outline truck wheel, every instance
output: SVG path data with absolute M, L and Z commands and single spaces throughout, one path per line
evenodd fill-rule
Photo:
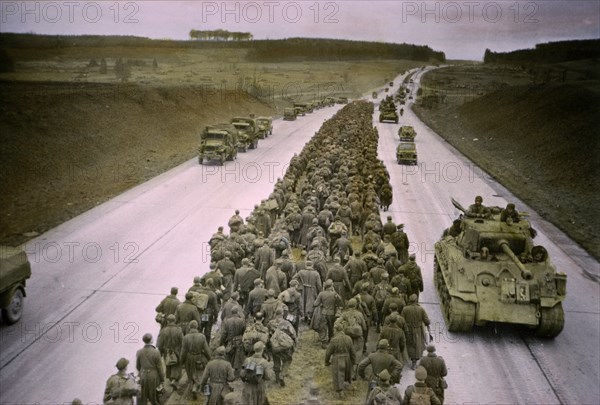
M 19 321 L 22 315 L 24 303 L 24 296 L 23 292 L 21 288 L 17 288 L 14 292 L 10 303 L 8 307 L 2 310 L 2 316 L 8 324 L 13 324 Z

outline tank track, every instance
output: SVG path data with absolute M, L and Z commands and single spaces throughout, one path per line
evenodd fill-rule
M 553 338 L 560 334 L 564 326 L 564 311 L 561 303 L 557 303 L 554 307 L 548 308 L 541 308 L 540 310 L 541 316 L 540 323 L 536 330 L 536 335 L 543 338 Z
M 475 304 L 463 301 L 462 299 L 450 296 L 450 295 L 437 259 L 434 260 L 434 284 L 440 299 L 440 306 L 449 332 L 467 332 L 471 331 L 475 321 L 476 308 Z

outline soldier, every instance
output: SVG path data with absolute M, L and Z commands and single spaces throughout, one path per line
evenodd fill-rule
M 206 285 L 196 289 L 197 293 L 206 295 L 208 298 L 206 306 L 200 315 L 200 331 L 205 335 L 207 343 L 210 343 L 211 337 L 212 327 L 216 320 L 219 310 L 217 296 L 213 290 L 214 287 L 212 279 L 206 279 Z
M 241 373 L 241 377 L 244 384 L 242 394 L 243 403 L 246 405 L 267 405 L 269 402 L 267 398 L 266 387 L 266 381 L 270 381 L 274 379 L 274 374 L 270 364 L 263 356 L 265 345 L 259 341 L 253 345 L 254 354 L 245 360 Z
M 258 231 L 262 232 L 267 238 L 271 232 L 272 223 L 270 215 L 265 208 L 259 207 L 255 205 L 254 213 L 255 219 L 255 225 Z
M 263 281 L 260 279 L 254 279 L 254 289 L 249 293 L 248 302 L 246 306 L 245 311 L 246 316 L 250 315 L 254 316 L 258 312 L 259 312 L 267 296 L 267 290 L 263 286 Z
M 260 279 L 261 275 L 259 271 L 254 268 L 251 264 L 250 259 L 244 258 L 242 261 L 242 267 L 237 270 L 234 276 L 233 291 L 239 291 L 240 297 L 239 301 L 240 305 L 245 306 L 248 300 L 248 296 L 251 290 L 254 286 L 255 279 Z
M 360 293 L 365 285 L 369 286 L 368 287 L 369 294 L 373 295 L 375 285 L 372 280 L 369 272 L 365 272 L 362 276 L 362 279 L 356 282 L 353 288 L 353 296 L 354 296 Z
M 207 405 L 224 405 L 224 396 L 233 391 L 228 382 L 232 382 L 236 379 L 232 366 L 224 357 L 226 350 L 224 346 L 219 346 L 215 351 L 215 357 L 209 361 L 204 370 L 201 381 L 201 386 L 209 385 L 209 392 L 210 392 Z
M 460 219 L 455 219 L 453 222 L 452 226 L 444 230 L 442 237 L 448 236 L 457 237 L 460 233 L 461 232 L 462 220 Z
M 226 348 L 227 359 L 231 364 L 235 371 L 235 375 L 238 376 L 242 365 L 245 359 L 245 353 L 243 345 L 243 337 L 246 327 L 246 323 L 244 319 L 240 308 L 234 307 L 232 310 L 232 316 L 228 317 L 221 325 L 221 336 L 219 344 Z
M 409 282 L 410 287 L 408 293 L 409 296 L 415 294 L 418 298 L 420 292 L 423 292 L 423 282 L 422 273 L 420 267 L 416 263 L 416 254 L 410 254 L 408 262 L 400 267 L 399 271 L 405 275 Z
M 392 280 L 390 284 L 393 288 L 397 288 L 402 298 L 403 298 L 405 302 L 408 296 L 408 292 L 410 291 L 410 282 L 405 276 L 403 273 L 399 272 Z
M 381 281 L 374 286 L 373 292 L 373 296 L 375 300 L 376 304 L 377 313 L 375 318 L 377 323 L 377 333 L 379 333 L 384 318 L 383 311 L 384 304 L 387 299 L 391 294 L 392 288 L 389 282 L 389 278 L 388 274 L 384 272 L 381 277 Z
M 406 338 L 408 354 L 412 362 L 411 366 L 413 370 L 416 368 L 416 361 L 420 359 L 424 349 L 426 337 L 425 338 L 424 326 L 429 329 L 430 321 L 426 312 L 418 303 L 417 296 L 414 294 L 409 297 L 409 302 L 407 306 L 405 306 L 400 315 L 406 320 L 408 331 Z
M 287 288 L 287 281 L 285 273 L 281 270 L 281 266 L 283 262 L 282 258 L 275 259 L 275 264 L 268 269 L 264 275 L 265 287 L 273 290 L 275 295 L 278 296 L 280 292 Z
M 365 253 L 361 256 L 361 260 L 363 260 L 367 267 L 368 272 L 369 271 L 374 267 L 377 265 L 378 256 L 375 254 L 374 249 L 372 245 L 368 245 L 366 248 L 366 253 Z M 364 246 L 363 249 L 365 249 Z
M 296 273 L 296 266 L 293 261 L 289 257 L 289 250 L 284 250 L 281 257 L 282 262 L 281 265 L 281 269 L 286 277 L 287 283 L 286 288 L 289 287 L 290 282 Z
M 242 315 L 243 313 L 243 308 L 238 301 L 239 299 L 239 292 L 235 291 L 231 295 L 228 301 L 224 303 L 221 313 L 221 321 L 223 321 L 233 315 L 233 308 L 238 308 L 237 314 Z
M 340 322 L 345 325 L 345 333 L 351 337 L 353 342 L 353 347 L 355 351 L 357 360 L 359 359 L 364 347 L 364 340 L 365 332 L 367 329 L 366 321 L 363 314 L 357 309 L 358 304 L 357 299 L 353 298 L 348 301 L 347 309 L 342 312 L 339 318 L 336 322 Z
M 264 314 L 264 323 L 267 324 L 275 317 L 276 310 L 280 308 L 283 309 L 283 303 L 277 298 L 275 298 L 275 291 L 272 289 L 267 289 L 267 297 L 263 303 L 261 307 L 260 312 Z
M 333 287 L 333 283 L 331 280 L 327 280 L 324 285 L 325 290 L 321 291 L 314 302 L 314 307 L 320 307 L 322 323 L 319 326 L 319 335 L 322 347 L 322 348 L 326 348 L 328 343 L 333 336 L 333 327 L 337 310 L 343 306 L 343 300 L 335 291 Z
M 266 345 L 269 340 L 269 332 L 268 328 L 264 324 L 264 316 L 260 311 L 252 318 L 246 323 L 246 328 L 242 339 L 245 352 L 247 356 L 251 356 L 253 352 L 253 347 L 256 342 L 261 341 Z
M 161 354 L 164 360 L 166 368 L 166 377 L 170 382 L 172 386 L 177 387 L 177 382 L 181 376 L 181 365 L 179 360 L 183 339 L 183 333 L 181 327 L 177 325 L 175 315 L 167 315 L 167 325 L 160 331 L 157 342 L 157 348 Z
M 352 215 L 351 215 L 353 235 L 362 235 L 362 226 L 363 208 L 361 202 L 358 200 L 353 200 L 350 204 Z
M 268 245 L 268 240 L 264 240 L 262 248 L 261 246 L 255 253 L 255 267 L 260 273 L 263 278 L 268 268 L 269 268 L 274 264 L 275 260 L 275 253 L 273 249 Z
M 302 290 L 303 308 L 303 312 L 306 318 L 306 322 L 310 322 L 308 317 L 312 316 L 314 303 L 318 295 L 322 289 L 322 284 L 320 276 L 313 268 L 313 263 L 310 261 L 306 261 L 305 264 L 306 268 L 301 270 L 296 274 L 295 278 L 299 283 Z
M 292 361 L 293 352 L 297 337 L 295 330 L 292 324 L 283 318 L 283 308 L 279 307 L 275 313 L 275 317 L 267 325 L 270 332 L 271 339 L 270 341 L 273 358 L 274 370 L 277 384 L 278 382 L 281 387 L 285 386 L 284 378 L 289 376 L 288 371 Z M 280 332 L 284 333 L 292 339 L 293 343 L 292 347 L 281 346 L 277 346 L 273 339 Z
M 357 282 L 361 280 L 363 273 L 367 273 L 367 267 L 364 261 L 360 257 L 360 253 L 357 249 L 354 253 L 354 256 L 350 258 L 348 262 L 345 264 L 344 269 L 348 272 L 350 284 L 353 286 L 355 286 Z
M 332 366 L 331 370 L 333 382 L 333 387 L 341 399 L 342 392 L 345 387 L 351 384 L 353 367 L 356 362 L 356 355 L 353 346 L 352 339 L 343 332 L 344 326 L 340 323 L 336 323 L 334 330 L 334 335 L 327 347 L 325 355 L 325 367 Z
M 401 394 L 397 387 L 390 384 L 391 374 L 385 369 L 378 374 L 378 384 L 368 395 L 365 405 L 374 405 L 401 404 L 402 398 Z
M 332 279 L 335 291 L 341 296 L 344 301 L 350 298 L 351 290 L 352 290 L 348 276 L 347 272 L 343 268 L 340 263 L 340 258 L 336 256 L 334 259 L 334 263 L 330 265 L 326 277 L 327 280 Z
M 373 379 L 376 380 L 376 378 L 383 370 L 387 370 L 391 377 L 391 383 L 396 384 L 400 382 L 402 367 L 403 367 L 402 363 L 389 353 L 389 342 L 385 339 L 380 339 L 377 345 L 377 350 L 370 354 L 359 363 L 358 368 L 358 375 L 365 380 L 365 371 L 368 366 L 371 365 Z M 375 385 L 373 380 L 369 386 L 369 391 L 373 389 Z
M 505 209 L 502 210 L 500 216 L 500 221 L 510 223 L 515 223 L 519 222 L 520 218 L 519 214 L 516 210 L 515 208 L 515 204 L 511 203 L 508 203 Z
M 138 403 L 145 404 L 149 401 L 154 405 L 159 405 L 160 401 L 158 397 L 158 392 L 165 379 L 160 353 L 152 344 L 152 335 L 147 333 L 142 336 L 144 347 L 136 352 L 136 367 L 140 376 L 140 380 L 141 390 Z
M 370 268 L 369 273 L 370 271 L 371 277 L 371 278 L 375 284 L 379 284 L 382 280 L 384 274 L 388 274 L 387 273 L 384 267 L 384 261 L 382 258 L 378 258 L 374 267 Z
M 323 228 L 324 229 L 328 229 L 329 225 L 334 222 L 334 218 L 333 214 L 329 209 L 329 205 L 325 203 L 323 210 L 320 211 L 317 216 L 319 226 Z
M 406 303 L 403 296 L 400 294 L 400 290 L 396 287 L 392 287 L 390 295 L 385 299 L 382 310 L 382 320 L 386 318 L 387 316 L 391 314 L 390 306 L 393 304 L 396 304 L 397 312 L 401 313 Z
M 388 215 L 387 218 L 387 222 L 383 225 L 382 234 L 383 232 L 382 237 L 385 237 L 385 235 L 391 235 L 396 232 L 397 226 L 392 220 L 392 216 Z
M 235 275 L 236 269 L 236 265 L 231 259 L 231 254 L 230 250 L 225 252 L 225 257 L 219 261 L 216 265 L 216 269 L 219 270 L 222 275 L 221 284 L 224 287 L 223 298 L 225 300 L 229 299 L 229 296 L 232 290 L 233 279 Z
M 447 375 L 448 371 L 444 360 L 441 356 L 437 356 L 435 352 L 436 350 L 435 346 L 430 344 L 426 347 L 427 354 L 420 359 L 419 364 L 420 366 L 424 367 L 427 372 L 427 376 L 425 380 L 425 384 L 434 391 L 440 402 L 443 405 L 444 399 L 444 391 L 447 387 L 447 383 L 444 379 Z
M 483 200 L 482 196 L 476 196 L 474 204 L 470 205 L 466 215 L 470 217 L 481 218 L 489 218 L 491 214 L 489 209 L 482 204 Z
M 381 331 L 380 338 L 388 340 L 390 347 L 390 352 L 397 360 L 402 361 L 403 353 L 405 348 L 406 342 L 406 338 L 405 331 L 400 327 L 399 322 L 399 315 L 393 314 L 388 317 L 387 320 L 388 322 L 382 326 Z
M 334 244 L 332 253 L 335 258 L 336 254 L 340 259 L 340 262 L 342 266 L 346 264 L 353 253 L 353 249 L 350 241 L 347 237 L 347 232 L 342 232 L 341 237 L 337 239 L 337 240 Z
M 427 379 L 427 373 L 426 369 L 422 367 L 418 367 L 415 372 L 415 377 L 417 381 L 406 389 L 402 405 L 421 404 L 441 405 L 441 403 L 431 388 L 427 387 L 424 381 Z
M 407 235 L 404 231 L 404 224 L 398 224 L 396 232 L 391 235 L 390 240 L 392 244 L 396 249 L 398 255 L 398 259 L 403 263 L 406 263 L 408 260 L 408 254 L 409 240 Z
M 333 249 L 336 242 L 342 235 L 343 232 L 348 232 L 347 226 L 343 224 L 339 215 L 337 215 L 334 222 L 330 225 L 328 229 L 328 233 L 330 241 L 329 248 L 329 254 L 332 258 L 333 254 Z
M 179 305 L 182 303 L 177 297 L 178 291 L 178 287 L 171 287 L 170 294 L 163 299 L 156 308 L 155 310 L 158 314 L 162 314 L 161 321 L 161 328 L 166 325 L 166 318 L 168 315 L 175 314 Z M 159 318 L 157 314 L 157 319 Z
M 299 285 L 298 280 L 290 280 L 290 287 L 281 293 L 278 298 L 285 306 L 284 313 L 284 318 L 291 322 L 297 334 L 298 332 L 300 319 L 304 318 L 304 315 L 302 301 L 302 294 L 298 291 Z
M 104 396 L 104 402 L 106 403 L 112 399 L 114 404 L 125 405 L 134 405 L 133 397 L 139 394 L 139 389 L 132 375 L 126 373 L 129 362 L 126 358 L 121 358 L 116 362 L 117 373 L 109 377 L 107 381 Z
M 376 262 L 377 258 L 376 252 L 381 242 L 380 234 L 376 233 L 371 229 L 365 233 L 363 240 L 363 247 L 362 249 L 363 253 L 371 252 L 375 257 L 374 261 Z M 367 263 L 369 270 L 374 264 L 370 265 L 368 261 L 364 259 Z
M 210 280 L 214 288 L 213 291 L 218 290 L 220 295 L 221 287 L 223 284 L 223 274 L 217 268 L 217 262 L 211 262 L 209 266 L 209 272 L 205 273 L 201 278 L 201 285 L 207 286 L 207 281 Z M 226 254 L 231 252 L 227 251 L 226 250 L 224 258 L 219 261 L 221 262 L 227 258 Z
M 235 210 L 235 214 L 229 219 L 228 224 L 228 225 L 230 229 L 230 234 L 234 232 L 239 232 L 240 228 L 244 223 L 244 222 L 243 218 L 239 215 L 239 210 Z
M 352 210 L 348 204 L 348 200 L 344 198 L 341 203 L 340 207 L 337 212 L 337 214 L 340 218 L 340 221 L 346 226 L 347 230 L 347 234 L 352 235 L 353 231 L 352 226 Z
M 198 331 L 198 325 L 196 321 L 191 321 L 189 325 L 189 332 L 184 336 L 180 358 L 185 368 L 188 380 L 187 392 L 191 390 L 192 398 L 197 400 L 197 393 L 201 386 L 202 373 L 204 366 L 210 359 L 209 348 L 205 336 Z M 142 400 L 141 404 L 146 404 Z
M 188 325 L 191 321 L 195 321 L 198 325 L 200 322 L 200 313 L 198 309 L 194 303 L 191 302 L 194 296 L 192 292 L 187 292 L 185 296 L 185 301 L 178 306 L 175 315 L 176 319 L 176 323 L 181 327 L 183 333 L 186 334 L 188 330 Z
M 211 251 L 217 247 L 217 245 L 224 241 L 226 237 L 223 232 L 223 227 L 219 225 L 217 232 L 211 236 L 209 240 L 209 244 L 211 248 Z

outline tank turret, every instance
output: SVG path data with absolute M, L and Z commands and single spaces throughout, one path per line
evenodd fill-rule
M 489 322 L 520 324 L 533 329 L 541 337 L 554 337 L 562 331 L 564 323 L 564 312 L 561 305 L 566 295 L 566 274 L 557 271 L 549 258 L 545 248 L 533 244 L 534 231 L 529 221 L 523 216 L 515 220 L 501 221 L 501 208 L 488 206 L 489 213 L 485 218 L 461 216 L 459 232 L 455 226 L 451 232 L 445 232 L 440 240 L 435 244 L 434 281 L 440 299 L 440 303 L 449 331 L 470 331 L 474 325 L 484 325 Z M 453 199 L 454 206 L 466 214 L 466 210 Z

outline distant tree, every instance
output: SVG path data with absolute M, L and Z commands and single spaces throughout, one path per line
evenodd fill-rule
M 131 76 L 131 68 L 129 64 L 123 63 L 122 59 L 120 57 L 116 62 L 114 70 L 116 78 L 122 82 L 126 82 Z
M 100 63 L 100 68 L 99 72 L 102 74 L 106 74 L 107 72 L 107 66 L 106 61 L 103 57 Z

